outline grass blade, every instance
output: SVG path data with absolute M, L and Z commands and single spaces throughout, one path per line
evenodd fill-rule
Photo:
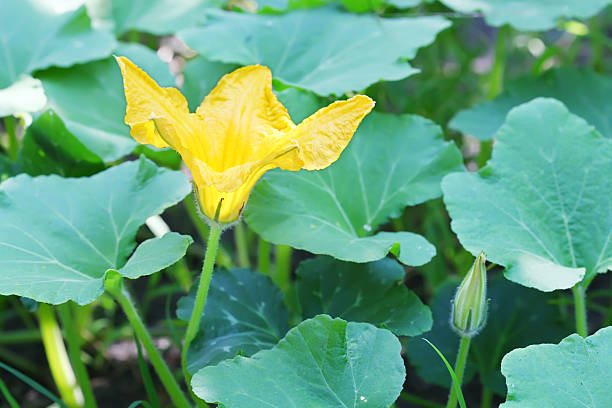
M 1 362 L 0 363 L 0 368 L 1 368 L 13 375 L 25 383 L 63 408 L 67 408 L 66 404 L 61 401 L 60 399 L 39 383 L 32 379 L 26 375 L 11 367 Z
M 462 392 L 461 387 L 457 380 L 455 373 L 453 369 L 444 356 L 428 339 L 422 339 L 425 341 L 433 348 L 443 361 L 448 371 L 452 378 L 453 382 L 453 386 L 456 392 L 459 399 L 459 404 L 461 408 L 466 408 L 466 404 Z
M 161 407 L 156 391 L 155 385 L 152 378 L 149 368 L 145 359 L 142 352 L 142 347 L 138 338 L 134 336 L 137 348 L 138 354 L 138 361 L 139 367 L 145 388 L 150 404 L 146 403 L 153 408 L 159 408 Z
M 8 388 L 4 382 L 0 378 L 0 392 L 3 396 L 4 398 L 7 402 L 10 408 L 19 408 L 19 404 L 17 402 L 11 394 Z

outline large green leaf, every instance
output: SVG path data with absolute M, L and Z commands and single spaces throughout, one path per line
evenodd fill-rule
M 63 120 L 68 131 L 75 135 L 86 147 L 105 161 L 114 161 L 130 153 L 137 144 L 130 136 L 129 128 L 124 122 L 126 104 L 124 95 L 122 78 L 118 66 L 112 57 L 102 60 L 75 66 L 67 69 L 53 68 L 40 73 L 36 76 L 42 81 L 48 100 L 48 107 L 53 109 Z M 174 85 L 174 78 L 170 75 L 168 65 L 162 62 L 152 50 L 137 44 L 122 44 L 114 50 L 117 55 L 126 55 L 164 86 Z
M 478 174 L 472 173 L 450 174 L 442 182 L 445 203 L 452 219 L 452 228 L 465 248 L 475 255 L 484 250 L 489 260 L 506 267 L 506 277 L 518 283 L 546 291 L 568 288 L 585 278 L 589 280 L 598 272 L 603 273 L 612 267 L 612 200 L 607 199 L 612 196 L 612 139 L 605 139 L 582 119 L 570 113 L 563 104 L 555 100 L 541 98 L 520 106 L 512 110 L 498 133 L 492 159 Z
M 550 408 L 602 408 L 609 407 L 612 387 L 612 363 L 610 359 L 612 352 L 612 327 L 606 327 L 585 339 L 575 333 L 564 339 L 558 344 L 541 344 L 515 350 L 506 355 L 502 362 L 502 372 L 506 379 L 508 390 L 507 400 L 499 408 L 530 408 L 535 407 Z
M 374 232 L 392 216 L 396 216 L 408 205 L 415 205 L 440 195 L 440 180 L 446 173 L 463 169 L 461 154 L 453 143 L 445 142 L 440 127 L 421 117 L 410 115 L 397 116 L 372 113 L 363 122 L 347 148 L 336 162 L 325 170 L 292 172 L 277 170 L 268 173 L 256 187 L 245 209 L 246 222 L 269 243 L 285 244 L 319 254 L 327 254 L 342 260 L 357 262 L 367 262 L 381 259 L 391 251 L 405 264 L 420 265 L 430 261 L 436 249 L 421 236 L 407 232 Z
M 190 373 L 194 373 L 204 366 L 216 363 L 239 354 L 249 356 L 260 350 L 272 348 L 288 331 L 288 312 L 284 304 L 282 293 L 267 276 L 247 269 L 237 269 L 229 270 L 221 269 L 215 271 L 212 278 L 207 300 L 198 335 L 190 346 L 187 357 L 187 368 Z M 188 321 L 195 302 L 195 287 L 189 295 L 179 300 L 177 314 L 179 318 Z
M 183 0 L 179 1 L 171 0 L 112 0 L 112 16 L 114 23 L 114 29 L 117 34 L 122 34 L 129 30 L 133 30 L 160 35 L 174 34 L 178 30 L 196 25 L 204 20 L 204 14 L 207 9 L 213 7 L 219 7 L 226 1 L 220 0 Z
M 338 261 L 328 257 L 318 257 L 314 259 L 303 261 L 297 270 L 296 288 L 303 318 L 309 318 L 321 314 L 326 314 L 349 321 L 366 322 L 389 329 L 397 335 L 415 336 L 429 330 L 432 324 L 431 312 L 414 293 L 408 290 L 403 282 L 405 271 L 398 263 L 388 258 L 365 264 L 357 264 Z
M 105 166 L 101 158 L 90 151 L 71 133 L 67 130 L 63 122 L 51 109 L 40 116 L 26 129 L 17 163 L 21 171 L 33 176 L 47 174 L 58 174 L 65 177 L 76 177 L 90 175 L 103 170 Z
M 203 368 L 193 377 L 192 386 L 195 394 L 208 402 L 218 402 L 227 408 L 276 408 L 299 407 L 333 408 L 342 407 L 387 408 L 395 401 L 401 391 L 405 376 L 405 369 L 400 353 L 400 343 L 391 332 L 365 323 L 352 323 L 322 315 L 303 322 L 289 332 L 273 349 L 261 351 L 250 358 L 238 357 L 223 362 L 218 365 Z
M 78 63 L 106 57 L 110 55 L 115 44 L 114 37 L 109 33 L 92 29 L 84 6 L 73 12 L 57 14 L 42 7 L 41 3 L 30 0 L 1 0 L 0 5 L 0 59 L 0 88 L 7 87 L 17 80 L 21 75 L 52 66 L 66 67 Z
M 596 127 L 599 132 L 605 137 L 612 138 L 612 79 L 589 70 L 580 70 L 573 68 L 564 67 L 550 70 L 538 77 L 528 76 L 510 81 L 505 85 L 505 91 L 495 99 L 477 105 L 467 110 L 459 112 L 448 125 L 453 128 L 482 140 L 491 139 L 503 123 L 508 112 L 514 107 L 527 102 L 536 97 L 549 97 L 558 99 L 566 105 L 571 112 L 583 118 Z
M 504 354 L 518 347 L 524 347 L 530 344 L 545 342 L 556 342 L 572 331 L 559 322 L 558 307 L 550 302 L 556 298 L 551 294 L 544 294 L 538 291 L 520 286 L 500 277 L 496 276 L 489 279 L 487 294 L 489 299 L 488 310 L 488 317 L 486 325 L 472 340 L 466 379 L 469 380 L 476 371 L 479 375 L 481 382 L 490 389 L 501 395 L 505 394 L 504 380 L 500 372 L 500 364 Z M 434 323 L 432 330 L 422 336 L 428 339 L 446 355 L 450 361 L 454 361 L 459 344 L 459 337 L 450 327 L 451 302 L 456 292 L 458 284 L 446 283 L 436 293 L 430 304 L 432 310 Z M 406 355 L 422 380 L 445 387 L 450 386 L 450 378 L 445 367 L 438 362 L 438 358 L 428 345 L 420 337 L 404 341 Z
M 588 0 L 582 1 L 567 0 L 441 0 L 442 3 L 453 9 L 466 13 L 480 11 L 489 25 L 498 26 L 509 24 L 520 30 L 531 31 L 541 31 L 555 28 L 558 20 L 562 18 L 587 18 L 595 14 L 609 4 L 611 0 Z
M 66 179 L 53 175 L 33 178 L 27 175 L 20 175 L 0 183 L 0 262 L 3 271 L 0 280 L 0 294 L 25 296 L 42 302 L 57 304 L 72 300 L 80 304 L 90 303 L 102 293 L 104 276 L 109 269 L 118 270 L 131 278 L 152 273 L 179 259 L 187 248 L 191 238 L 175 234 L 165 236 L 156 243 L 144 243 L 135 253 L 135 260 L 125 262 L 135 246 L 134 239 L 137 231 L 147 218 L 180 201 L 191 189 L 183 173 L 160 168 L 142 157 L 139 161 L 127 162 L 90 177 Z M 171 260 L 164 251 L 171 251 Z M 146 260 L 147 270 L 141 267 Z
M 178 35 L 191 47 L 210 60 L 241 64 L 261 64 L 270 67 L 274 77 L 290 85 L 311 90 L 322 95 L 335 94 L 339 95 L 352 90 L 361 90 L 380 80 L 398 80 L 419 71 L 405 60 L 415 56 L 417 49 L 433 41 L 438 32 L 448 27 L 450 23 L 441 17 L 381 18 L 371 15 L 359 15 L 344 13 L 328 7 L 316 9 L 295 11 L 284 15 L 258 15 L 219 11 L 210 13 L 205 27 L 182 30 Z M 223 39 L 223 41 L 213 41 L 209 39 Z

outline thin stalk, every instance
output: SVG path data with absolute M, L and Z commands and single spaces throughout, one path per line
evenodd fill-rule
M 186 369 L 187 363 L 187 356 L 188 350 L 199 329 L 200 323 L 205 306 L 216 257 L 217 251 L 222 230 L 220 226 L 211 226 L 199 284 L 193 309 L 186 331 L 182 354 L 182 358 L 183 370 L 187 384 L 190 386 L 191 376 Z
M 506 43 L 511 31 L 510 25 L 505 25 L 498 28 L 495 50 L 495 59 L 490 74 L 488 94 L 489 99 L 495 98 L 502 90 L 505 70 L 506 50 L 507 50 Z
M 14 398 L 10 392 L 10 391 L 2 379 L 0 379 L 0 394 L 3 396 L 7 403 L 9 407 L 14 408 L 19 408 L 19 405 L 15 398 Z
M 36 342 L 41 342 L 41 335 L 39 331 L 35 330 L 21 330 L 17 331 L 3 332 L 0 338 L 0 345 L 20 344 Z
M 234 236 L 238 257 L 238 266 L 243 268 L 250 266 L 248 246 L 247 235 L 246 229 L 242 221 L 238 221 L 235 226 L 234 231 Z
M 263 274 L 269 275 L 270 271 L 270 261 L 271 245 L 260 237 L 258 239 L 258 271 Z
M 76 375 L 77 380 L 83 392 L 85 405 L 86 408 L 96 408 L 97 406 L 87 369 L 81 358 L 81 338 L 74 324 L 74 319 L 70 303 L 68 302 L 58 306 L 58 311 L 61 322 L 65 332 L 65 336 L 68 347 L 68 354 Z
M 106 290 L 112 295 L 122 308 L 133 329 L 146 351 L 150 361 L 176 408 L 187 408 L 191 406 L 188 400 L 180 388 L 176 380 L 157 349 L 146 327 L 140 317 L 127 290 L 123 288 L 121 278 L 107 278 Z
M 483 387 L 482 391 L 481 400 L 481 408 L 490 408 L 492 403 L 493 394 L 491 390 L 486 387 Z
M 586 306 L 585 292 L 584 287 L 580 284 L 576 284 L 572 289 L 574 300 L 575 319 L 576 325 L 576 331 L 580 336 L 584 337 L 588 337 L 587 311 Z
M 78 408 L 83 407 L 84 399 L 83 394 L 79 386 L 74 372 L 71 366 L 62 338 L 61 332 L 56 319 L 52 306 L 44 303 L 39 303 L 37 311 L 43 343 L 51 372 L 61 397 L 69 408 Z
M 457 358 L 454 369 L 456 375 L 458 386 L 461 387 L 470 347 L 471 338 L 466 336 L 462 336 L 458 353 Z M 458 400 L 458 397 L 454 387 L 452 387 L 446 407 L 447 408 L 456 408 Z
M 10 115 L 4 118 L 5 128 L 7 132 L 8 136 L 8 150 L 9 156 L 12 161 L 16 161 L 19 149 L 19 141 L 16 134 L 16 128 L 15 121 L 14 117 Z
M 277 245 L 276 248 L 275 261 L 276 259 L 275 269 L 273 279 L 283 292 L 285 292 L 289 289 L 290 283 L 291 269 L 291 265 L 292 247 L 285 245 Z

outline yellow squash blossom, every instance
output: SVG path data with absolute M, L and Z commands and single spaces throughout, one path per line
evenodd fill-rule
M 189 113 L 187 101 L 176 88 L 162 88 L 143 71 L 125 57 L 116 57 L 122 73 L 127 106 L 125 121 L 131 128 L 131 135 L 137 142 L 162 148 L 170 146 L 180 154 L 192 173 L 201 210 L 208 218 L 224 225 L 237 220 L 255 183 L 268 170 L 279 167 L 290 171 L 323 169 L 333 163 L 347 145 L 362 119 L 375 105 L 368 96 L 358 95 L 348 100 L 335 102 L 317 112 L 298 125 L 293 124 L 286 110 L 272 91 L 272 77 L 268 68 L 257 65 L 242 67 L 223 77 L 194 113 Z

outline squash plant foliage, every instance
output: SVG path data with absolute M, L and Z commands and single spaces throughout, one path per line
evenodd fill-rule
M 612 407 L 612 212 L 612 9 L 610 0 L 437 0 L 103 0 L 99 1 L 1 0 L 0 13 L 0 407 L 201 407 L 248 408 L 533 407 Z

